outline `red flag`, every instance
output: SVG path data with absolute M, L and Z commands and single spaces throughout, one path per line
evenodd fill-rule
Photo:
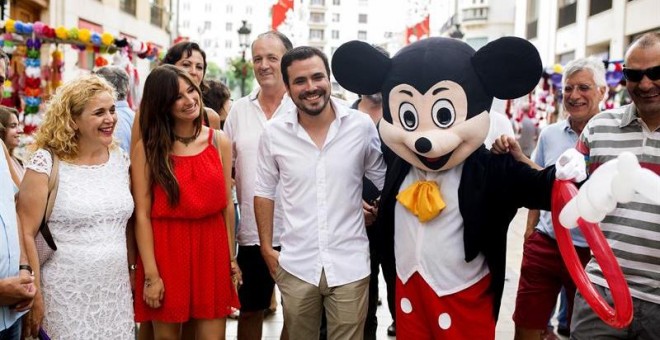
M 407 27 L 406 32 L 406 44 L 410 44 L 410 38 L 412 35 L 416 36 L 418 40 L 425 36 L 430 36 L 430 17 L 428 14 L 424 19 L 411 27 Z
M 283 23 L 286 18 L 286 14 L 289 10 L 293 10 L 294 6 L 293 0 L 279 0 L 277 4 L 273 5 L 272 10 L 271 8 L 272 14 L 272 29 L 276 31 L 280 24 Z

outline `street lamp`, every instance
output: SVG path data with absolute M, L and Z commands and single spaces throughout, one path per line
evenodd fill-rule
M 239 44 L 242 50 L 241 69 L 241 97 L 245 96 L 245 83 L 247 76 L 247 71 L 245 55 L 246 50 L 249 45 L 249 38 L 251 31 L 247 24 L 247 20 L 242 20 L 242 26 L 238 30 L 239 40 Z

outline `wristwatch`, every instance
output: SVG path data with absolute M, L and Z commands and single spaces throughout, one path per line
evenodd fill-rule
M 26 270 L 31 274 L 29 275 L 33 275 L 33 271 L 32 267 L 28 264 L 20 264 L 19 267 L 19 271 L 22 270 Z

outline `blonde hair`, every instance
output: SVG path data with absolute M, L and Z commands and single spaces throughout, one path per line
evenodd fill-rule
M 96 75 L 83 75 L 61 86 L 48 103 L 44 119 L 36 135 L 34 149 L 48 148 L 63 160 L 72 160 L 78 156 L 79 148 L 79 137 L 74 127 L 74 119 L 81 115 L 90 100 L 100 93 L 107 92 L 116 100 L 116 93 L 113 87 L 104 79 Z

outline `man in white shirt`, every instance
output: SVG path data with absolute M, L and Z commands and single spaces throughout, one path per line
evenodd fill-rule
M 261 252 L 282 294 L 285 323 L 291 339 L 318 339 L 322 309 L 326 311 L 329 339 L 362 339 L 367 307 L 367 293 L 370 272 L 369 247 L 362 208 L 362 177 L 366 175 L 380 191 L 384 181 L 385 169 L 376 128 L 368 115 L 339 104 L 331 99 L 330 70 L 326 56 L 318 49 L 306 46 L 294 48 L 282 57 L 282 75 L 289 95 L 296 106 L 268 124 L 262 134 L 259 146 L 257 174 L 254 204 L 261 245 Z M 282 202 L 284 231 L 281 237 L 281 253 L 272 248 L 275 197 L 278 184 L 281 189 L 278 198 Z
M 237 262 L 242 271 L 243 284 L 238 289 L 241 308 L 238 323 L 238 337 L 242 340 L 261 339 L 264 314 L 264 310 L 269 308 L 275 284 L 261 255 L 259 239 L 253 207 L 259 137 L 268 120 L 295 106 L 286 93 L 286 89 L 281 75 L 280 62 L 283 55 L 293 47 L 287 36 L 275 31 L 269 31 L 259 35 L 252 44 L 252 55 L 255 77 L 260 86 L 247 96 L 239 99 L 232 106 L 224 126 L 224 130 L 232 141 L 234 176 L 241 213 L 237 235 L 238 245 Z M 282 229 L 280 207 L 278 203 L 275 212 L 273 245 L 279 250 L 279 237 Z

